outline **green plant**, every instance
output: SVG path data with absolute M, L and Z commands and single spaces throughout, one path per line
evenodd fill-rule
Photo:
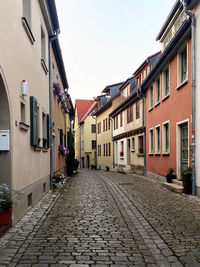
M 188 167 L 182 171 L 181 174 L 183 176 L 192 175 L 192 167 Z
M 172 175 L 174 173 L 174 169 L 173 168 L 169 168 L 167 172 L 168 175 Z
M 1 184 L 0 187 L 0 209 L 3 210 L 9 210 L 11 209 L 13 204 L 11 191 L 10 187 L 6 184 Z

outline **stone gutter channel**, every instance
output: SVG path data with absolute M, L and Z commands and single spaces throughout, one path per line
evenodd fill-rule
M 130 228 L 133 226 L 136 228 L 152 255 L 157 265 L 161 267 L 176 266 L 183 266 L 182 264 L 174 254 L 174 252 L 167 246 L 166 242 L 162 239 L 145 218 L 134 205 L 126 195 L 117 185 L 104 175 L 98 174 L 99 177 L 104 181 L 108 188 L 118 207 L 124 218 L 124 219 L 128 226 L 131 233 L 134 234 L 133 230 Z M 173 259 L 174 259 L 173 263 L 168 260 L 166 255 L 163 254 L 161 249 L 166 249 L 172 253 L 169 254 L 173 255 Z M 121 207 L 117 204 L 120 203 Z

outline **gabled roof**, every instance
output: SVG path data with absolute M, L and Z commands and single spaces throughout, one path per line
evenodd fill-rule
M 134 76 L 138 74 L 147 64 L 150 64 L 151 68 L 152 67 L 154 63 L 161 53 L 161 51 L 159 51 L 150 56 L 145 59 L 143 63 L 139 66 L 133 74 Z
M 93 100 L 86 100 L 80 99 L 76 99 L 75 102 L 75 111 L 77 108 L 78 122 L 80 122 L 81 121 L 83 117 L 94 102 Z
M 97 103 L 95 100 L 93 103 L 88 109 L 85 114 L 82 118 L 80 122 L 81 124 L 83 122 L 92 111 L 94 108 L 95 110 L 95 108 L 97 104 Z
M 169 23 L 175 14 L 179 7 L 183 6 L 182 5 L 180 2 L 180 0 L 176 0 L 176 1 L 171 10 L 164 23 L 156 38 L 156 41 L 158 41 L 161 37 L 165 31 L 168 26 Z
M 106 86 L 103 90 L 102 93 L 107 93 L 105 92 L 109 91 L 110 88 L 114 87 L 118 88 L 124 83 L 122 82 L 118 83 L 117 83 Z

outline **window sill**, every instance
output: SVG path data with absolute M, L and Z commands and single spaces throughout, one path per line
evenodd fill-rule
M 131 152 L 135 152 L 135 149 L 131 149 Z
M 155 107 L 159 105 L 160 103 L 160 101 L 156 103 L 155 106 Z
M 19 122 L 19 126 L 21 130 L 28 131 L 30 126 L 23 122 Z
M 43 147 L 42 150 L 44 152 L 48 152 L 48 148 Z
M 35 39 L 32 32 L 30 27 L 25 17 L 20 18 L 22 19 L 22 24 L 27 35 L 32 45 L 35 43 Z
M 47 73 L 48 75 L 48 69 L 44 60 L 42 58 L 41 60 L 41 64 L 46 75 Z
M 188 83 L 188 79 L 184 80 L 181 84 L 176 87 L 176 91 L 177 90 L 181 89 L 184 85 Z
M 36 146 L 35 148 L 35 152 L 36 151 L 40 152 L 42 149 L 42 147 L 40 147 Z
M 154 153 L 150 153 L 147 155 L 152 156 L 154 155 Z
M 169 94 L 165 96 L 162 98 L 162 101 L 165 101 L 169 96 Z
M 168 152 L 164 152 L 163 151 L 162 156 L 169 156 L 171 154 Z
M 155 155 L 156 156 L 160 156 L 162 154 L 160 152 L 156 152 Z
M 124 157 L 120 157 L 120 160 L 124 160 Z
M 142 152 L 141 154 L 137 154 L 138 157 L 144 157 L 144 154 Z
M 149 111 L 153 110 L 153 107 L 154 106 L 150 107 L 148 111 L 151 112 Z

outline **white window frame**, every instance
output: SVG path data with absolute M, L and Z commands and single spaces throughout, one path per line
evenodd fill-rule
M 161 82 L 160 75 L 155 81 L 155 105 L 159 104 L 161 99 Z M 159 100 L 158 97 L 158 80 L 159 82 Z
M 184 84 L 188 81 L 188 42 L 187 42 L 182 45 L 182 46 L 179 50 L 177 56 L 177 88 L 175 89 L 178 89 Z M 182 77 L 182 67 L 181 56 L 182 52 L 186 49 L 187 57 L 187 70 L 186 77 L 182 82 L 181 78 L 182 79 L 181 75 Z
M 162 123 L 162 154 L 169 154 L 170 152 L 170 122 L 169 120 Z M 166 138 L 165 125 L 167 125 L 168 123 L 168 140 L 169 138 L 168 143 L 169 141 L 168 147 L 168 151 L 166 148 Z
M 155 127 L 155 154 L 160 154 L 161 152 L 161 129 L 160 124 L 156 126 Z M 157 131 L 158 127 L 160 130 L 159 138 L 160 144 L 159 143 L 160 148 L 158 151 L 158 136 Z
M 151 128 L 149 130 L 149 154 L 154 154 L 154 130 L 155 129 Z M 153 143 L 152 145 L 151 136 L 151 131 L 153 134 Z M 152 149 L 150 148 L 153 147 Z
M 170 66 L 168 65 L 162 72 L 162 100 L 163 100 L 169 96 L 170 92 Z M 168 77 L 169 83 L 169 91 L 167 95 L 166 93 L 166 81 L 165 77 L 167 76 L 165 74 L 167 70 L 168 68 L 168 71 L 169 75 L 168 73 L 169 79 Z
M 149 88 L 149 110 L 150 110 L 154 107 L 153 100 L 153 90 L 154 92 L 153 83 Z M 151 103 L 151 99 L 152 101 L 152 106 Z

